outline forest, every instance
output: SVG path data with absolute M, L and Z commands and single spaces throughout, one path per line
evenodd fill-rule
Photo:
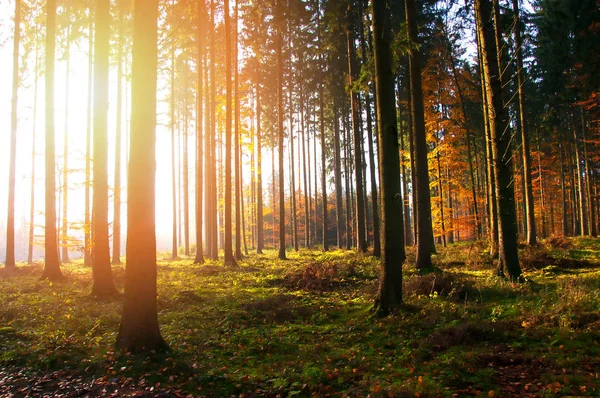
M 0 209 L 0 291 L 0 396 L 13 397 L 250 397 L 335 396 L 343 397 L 600 396 L 600 238 L 600 50 L 600 1 L 587 0 L 0 0 Z

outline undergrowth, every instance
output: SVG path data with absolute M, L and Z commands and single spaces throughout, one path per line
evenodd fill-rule
M 94 396 L 95 380 L 119 389 L 121 395 L 140 393 L 151 396 L 160 391 L 169 396 L 279 396 L 441 396 L 486 394 L 490 396 L 599 395 L 600 340 L 600 242 L 594 238 L 548 241 L 535 248 L 522 248 L 521 256 L 527 282 L 515 285 L 492 275 L 493 264 L 482 243 L 462 243 L 439 249 L 433 259 L 438 271 L 428 275 L 418 275 L 408 260 L 404 267 L 405 309 L 393 317 L 379 319 L 371 311 L 377 287 L 379 263 L 375 258 L 337 249 L 326 253 L 308 250 L 290 251 L 288 261 L 277 260 L 276 250 L 244 258 L 237 269 L 225 268 L 217 261 L 195 266 L 190 259 L 158 261 L 158 301 L 160 326 L 171 352 L 134 356 L 117 352 L 113 349 L 120 319 L 122 297 L 101 301 L 90 297 L 91 270 L 78 263 L 64 265 L 65 281 L 59 284 L 40 280 L 42 266 L 20 266 L 14 274 L 0 269 L 0 366 L 13 375 L 0 378 L 0 395 L 50 392 L 59 385 L 49 381 L 32 384 L 28 378 L 59 374 L 56 379 L 93 383 L 86 389 Z M 124 267 L 113 267 L 116 284 L 122 292 Z

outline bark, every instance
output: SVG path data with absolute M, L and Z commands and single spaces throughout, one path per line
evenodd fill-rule
M 328 233 L 328 220 L 327 197 L 326 181 L 327 176 L 326 159 L 326 147 L 324 115 L 323 82 L 321 82 L 319 86 L 320 116 L 320 125 L 321 147 L 321 168 L 322 173 L 321 177 L 322 193 L 322 205 L 323 227 L 322 231 L 323 235 L 323 251 L 328 251 L 328 245 L 327 237 Z
M 531 159 L 529 145 L 528 128 L 526 122 L 523 69 L 523 59 L 519 15 L 519 9 L 518 0 L 512 0 L 514 19 L 513 23 L 514 29 L 513 34 L 514 34 L 516 58 L 518 95 L 519 99 L 519 109 L 521 133 L 523 170 L 525 189 L 525 212 L 527 235 L 527 243 L 534 246 L 537 242 L 535 219 L 535 212 L 531 172 Z
M 486 79 L 485 89 L 487 94 L 490 118 L 490 129 L 492 141 L 492 152 L 495 168 L 494 179 L 495 179 L 499 222 L 498 234 L 499 240 L 500 266 L 503 267 L 509 279 L 514 282 L 518 281 L 521 276 L 517 246 L 517 227 L 514 197 L 514 188 L 512 184 L 512 156 L 510 148 L 510 131 L 508 123 L 508 116 L 503 96 L 499 62 L 492 18 L 492 8 L 489 0 L 475 0 L 476 11 L 481 38 L 483 68 Z
M 257 153 L 257 220 L 257 254 L 262 254 L 264 246 L 263 209 L 262 175 L 262 148 L 261 125 L 260 81 L 260 65 L 259 56 L 257 56 L 256 83 L 256 121 L 257 125 L 256 129 Z
M 587 147 L 588 147 L 586 132 L 586 128 L 583 108 L 581 108 L 581 119 L 583 142 L 584 172 L 585 176 L 586 202 L 588 205 L 588 231 L 590 236 L 596 237 L 597 233 L 595 219 L 595 211 L 594 198 L 591 193 L 592 179 L 592 170 L 590 167 Z
M 405 245 L 408 246 L 412 245 L 411 225 L 409 193 L 408 192 L 408 174 L 405 166 L 403 156 L 404 158 L 405 148 L 403 126 L 401 113 L 401 109 L 399 106 L 398 111 L 399 124 L 400 129 L 399 133 L 400 139 L 400 153 L 402 154 L 400 158 L 401 166 L 402 186 L 404 229 Z M 398 83 L 397 95 L 400 97 L 400 84 Z
M 379 257 L 381 253 L 380 233 L 379 210 L 379 202 L 377 188 L 377 179 L 375 167 L 375 158 L 373 140 L 373 124 L 371 112 L 371 99 L 369 91 L 365 91 L 365 101 L 367 128 L 367 137 L 369 156 L 370 185 L 371 193 L 373 228 L 373 256 Z M 363 19 L 362 0 L 358 2 L 361 9 L 360 28 L 361 54 L 364 61 L 362 62 L 367 62 L 367 56 L 366 41 L 364 33 Z
M 158 0 L 135 0 L 133 37 L 132 76 L 131 138 L 128 179 L 128 194 L 126 266 L 123 310 L 116 345 L 121 350 L 132 352 L 147 350 L 163 349 L 167 347 L 160 333 L 157 314 L 157 281 L 155 218 L 155 161 L 157 65 L 157 34 Z
M 91 209 L 90 205 L 91 171 L 91 160 L 92 118 L 93 68 L 93 31 L 94 9 L 90 6 L 90 12 L 88 50 L 88 74 L 87 97 L 86 147 L 85 170 L 85 203 L 84 226 L 84 266 L 91 266 Z
M 343 125 L 344 143 L 344 163 L 345 185 L 346 213 L 346 240 L 345 242 L 347 251 L 351 249 L 353 233 L 351 222 L 352 218 L 351 191 L 350 185 L 351 179 L 351 175 L 349 153 L 348 148 L 349 144 L 348 124 L 347 119 L 344 115 L 343 119 L 344 123 Z
M 431 214 L 431 202 L 429 186 L 426 133 L 425 127 L 421 72 L 421 55 L 419 50 L 413 46 L 418 45 L 415 0 L 407 0 L 405 4 L 406 18 L 409 38 L 412 44 L 409 54 L 409 59 L 411 102 L 415 148 L 415 159 L 416 167 L 415 171 L 417 198 L 417 215 L 418 230 L 416 268 L 424 271 L 432 268 L 431 254 L 435 252 L 435 247 L 433 243 L 433 234 Z
M 210 99 L 210 108 L 209 113 L 211 116 L 210 120 L 209 145 L 210 156 L 209 163 L 209 193 L 210 197 L 207 202 L 210 206 L 208 213 L 210 216 L 210 221 L 207 226 L 210 236 L 210 241 L 209 256 L 212 260 L 217 261 L 219 252 L 218 241 L 218 234 L 219 230 L 218 219 L 219 214 L 217 192 L 217 151 L 216 142 L 217 136 L 216 121 L 216 92 L 217 88 L 216 79 L 215 63 L 216 58 L 215 53 L 215 12 L 215 1 L 211 0 L 210 4 L 211 8 L 210 51 L 210 80 L 211 84 Z
M 436 157 L 437 159 L 437 173 L 438 183 L 439 203 L 441 222 L 441 228 L 442 232 L 441 239 L 442 237 L 443 246 L 446 247 L 446 230 L 444 212 L 444 203 L 443 188 L 441 174 L 441 167 L 440 154 L 439 150 Z
M 279 21 L 276 21 L 277 25 L 277 34 L 276 38 L 278 79 L 277 89 L 278 111 L 278 119 L 277 123 L 278 135 L 278 143 L 279 201 L 279 251 L 278 258 L 282 260 L 286 260 L 285 221 L 285 202 L 284 179 L 284 134 L 283 123 L 284 113 L 283 104 L 284 100 L 283 95 L 283 80 L 284 76 L 283 69 L 283 57 L 282 53 L 283 39 L 283 19 L 282 0 L 277 0 L 277 8 Z
M 402 198 L 400 188 L 400 165 L 399 161 L 397 123 L 395 108 L 394 79 L 392 69 L 392 56 L 390 48 L 391 40 L 389 14 L 386 10 L 386 0 L 372 0 L 375 70 L 380 161 L 379 159 L 380 180 L 382 196 L 382 216 L 381 220 L 383 233 L 381 241 L 382 255 L 381 259 L 382 265 L 378 294 L 375 304 L 375 309 L 379 314 L 384 315 L 397 311 L 402 304 L 402 265 L 405 259 L 402 205 Z
M 478 55 L 481 80 L 484 123 L 486 169 L 486 187 L 488 206 L 489 242 L 489 253 L 492 258 L 498 258 L 498 226 L 497 203 L 494 174 L 495 176 L 495 165 L 492 158 L 490 127 L 490 121 L 488 99 L 488 95 L 485 88 L 487 84 L 486 76 L 484 72 L 482 43 L 480 24 L 476 18 L 477 31 L 476 34 L 478 45 Z
M 15 253 L 15 228 L 14 224 L 15 206 L 16 157 L 17 131 L 17 113 L 19 78 L 19 50 L 20 44 L 21 0 L 15 0 L 15 22 L 13 46 L 13 63 L 12 86 L 11 115 L 10 149 L 8 195 L 7 235 L 6 248 L 6 255 L 5 268 L 16 268 Z
M 293 76 L 289 76 L 289 104 L 290 112 L 289 116 L 290 146 L 290 155 L 289 159 L 290 165 L 290 175 L 291 197 L 291 204 L 292 208 L 291 213 L 293 237 L 293 246 L 295 251 L 299 251 L 298 234 L 297 209 L 296 196 L 295 166 L 294 151 L 294 142 L 293 105 L 292 96 L 294 88 L 293 85 Z M 290 70 L 290 74 L 292 74 L 293 70 Z M 287 44 L 291 47 L 290 43 Z
M 238 260 L 242 259 L 242 253 L 241 249 L 242 239 L 242 214 L 241 210 L 242 202 L 242 178 L 240 162 L 240 106 L 238 80 L 239 80 L 238 61 L 238 0 L 236 0 L 234 12 L 234 40 L 233 44 L 234 78 L 234 92 L 235 126 L 234 135 L 235 179 L 235 258 Z
M 48 0 L 46 5 L 47 15 L 46 29 L 45 94 L 45 121 L 46 125 L 45 138 L 45 252 L 45 264 L 42 279 L 59 280 L 63 278 L 60 266 L 58 248 L 56 218 L 56 193 L 55 170 L 56 166 L 55 153 L 55 128 L 54 105 L 55 46 L 56 24 L 56 0 Z
M 565 180 L 565 172 L 563 150 L 562 139 L 559 139 L 560 168 L 560 180 L 562 200 L 562 216 L 563 236 L 568 236 L 568 227 L 567 206 L 567 202 Z
M 187 93 L 189 92 L 188 81 L 188 68 L 185 62 L 183 67 L 184 81 L 185 92 L 184 97 L 183 134 L 183 155 L 182 153 L 183 161 L 182 167 L 183 175 L 183 205 L 184 249 L 185 256 L 189 258 L 190 252 L 190 247 L 189 238 L 190 234 L 189 215 L 189 171 L 188 148 L 188 127 L 189 123 L 188 110 L 188 97 Z
M 358 94 L 352 88 L 352 84 L 358 79 L 358 71 L 354 43 L 354 29 L 352 12 L 350 7 L 347 12 L 347 24 L 346 29 L 348 56 L 348 63 L 349 81 L 351 89 L 350 98 L 352 113 L 352 126 L 354 142 L 354 160 L 356 193 L 356 198 L 357 250 L 362 253 L 366 253 L 367 247 L 365 232 L 365 219 L 363 189 L 362 166 L 362 160 L 360 146 L 362 139 L 360 131 L 359 112 L 359 99 Z
M 226 109 L 225 122 L 225 190 L 224 194 L 225 198 L 224 221 L 224 265 L 229 266 L 237 266 L 234 256 L 232 245 L 232 168 L 231 164 L 232 160 L 232 84 L 231 78 L 232 76 L 232 50 L 229 7 L 229 1 L 224 1 L 225 45 L 225 68 L 226 90 L 226 100 L 225 109 Z
M 94 102 L 93 163 L 93 183 L 92 236 L 93 240 L 92 251 L 92 266 L 93 278 L 92 295 L 103 297 L 111 296 L 117 293 L 113 280 L 110 262 L 108 215 L 108 125 L 109 90 L 108 84 L 109 70 L 110 7 L 110 0 L 98 0 L 96 4 L 95 23 L 96 37 L 94 45 Z
M 171 259 L 173 260 L 177 259 L 178 251 L 177 232 L 178 228 L 177 219 L 177 193 L 176 172 L 175 139 L 175 69 L 175 46 L 174 41 L 172 38 L 170 56 L 170 122 L 171 144 L 171 168 L 172 190 L 172 246 Z M 171 6 L 173 6 L 173 0 L 171 0 Z
M 203 163 L 204 158 L 203 147 L 203 133 L 202 129 L 203 121 L 203 75 L 204 69 L 203 58 L 204 47 L 203 14 L 205 11 L 202 2 L 198 2 L 199 6 L 197 19 L 198 23 L 196 27 L 197 31 L 196 43 L 197 47 L 196 58 L 197 72 L 196 113 L 196 165 L 195 169 L 196 175 L 195 212 L 196 246 L 196 253 L 194 261 L 195 264 L 204 264 L 203 233 L 202 229 L 203 225 L 203 174 L 204 170 Z
M 65 56 L 66 60 L 65 85 L 65 103 L 63 145 L 63 176 L 62 193 L 63 197 L 62 210 L 62 224 L 60 236 L 61 259 L 62 263 L 70 263 L 68 251 L 68 165 L 69 146 L 68 144 L 69 138 L 69 122 L 69 99 L 70 77 L 70 27 L 67 27 Z
M 29 225 L 28 246 L 28 265 L 33 265 L 33 260 L 34 231 L 35 229 L 35 181 L 36 175 L 35 171 L 36 157 L 37 115 L 38 90 L 39 62 L 39 53 L 38 55 L 39 47 L 38 42 L 36 39 L 35 52 L 34 87 L 33 112 L 32 120 L 34 121 L 32 135 L 31 160 L 30 203 L 30 212 L 29 217 L 30 221 Z
M 118 31 L 119 39 L 117 58 L 117 102 L 115 140 L 115 164 L 114 187 L 114 203 L 113 234 L 112 264 L 117 265 L 121 264 L 120 258 L 121 252 L 121 168 L 122 125 L 122 109 L 123 105 L 122 84 L 122 79 L 123 73 L 122 69 L 123 49 L 125 45 L 124 26 L 124 15 L 123 5 L 121 4 L 118 11 Z
M 335 186 L 336 208 L 337 241 L 337 245 L 340 249 L 343 247 L 344 223 L 342 193 L 341 161 L 340 144 L 339 117 L 337 103 L 334 99 L 334 132 L 333 136 L 334 140 L 334 180 Z
M 588 234 L 588 228 L 587 221 L 585 200 L 584 195 L 584 181 L 582 175 L 582 164 L 580 150 L 578 141 L 579 141 L 576 128 L 573 128 L 573 140 L 575 156 L 576 166 L 575 171 L 577 174 L 578 197 L 579 209 L 579 226 L 582 236 Z
M 300 88 L 300 111 L 301 129 L 302 151 L 303 175 L 303 183 L 305 219 L 305 247 L 307 248 L 310 246 L 309 235 L 310 220 L 309 219 L 310 214 L 309 199 L 308 194 L 309 186 L 307 182 L 307 157 L 305 137 L 304 107 L 303 87 L 301 83 Z M 302 81 L 302 75 L 301 78 Z

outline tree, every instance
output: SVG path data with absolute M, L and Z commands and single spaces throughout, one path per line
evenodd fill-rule
M 84 225 L 84 266 L 91 266 L 91 211 L 90 200 L 91 166 L 91 150 L 92 112 L 93 72 L 93 23 L 94 19 L 93 14 L 93 7 L 91 4 L 89 9 L 88 46 L 88 73 L 87 96 L 86 138 L 85 179 L 85 202 Z
M 56 22 L 56 0 L 48 0 L 46 5 L 47 11 L 46 34 L 45 105 L 46 132 L 45 137 L 45 231 L 45 264 L 42 279 L 58 280 L 63 278 L 60 266 L 58 247 L 56 217 L 56 191 L 55 170 L 56 166 L 55 153 L 55 134 L 54 101 L 55 50 Z
M 431 254 L 435 252 L 433 241 L 433 235 L 431 215 L 431 201 L 430 197 L 426 134 L 425 125 L 421 73 L 421 55 L 418 47 L 416 13 L 415 0 L 405 0 L 405 8 L 408 33 L 411 44 L 409 57 L 411 108 L 415 152 L 415 160 L 416 166 L 415 171 L 417 199 L 417 250 L 416 267 L 421 270 L 432 269 Z
M 276 0 L 277 16 L 275 20 L 276 26 L 277 66 L 278 71 L 277 76 L 277 92 L 278 110 L 277 121 L 278 143 L 279 199 L 279 248 L 278 259 L 286 260 L 286 254 L 285 250 L 286 246 L 285 237 L 285 202 L 284 179 L 284 142 L 283 119 L 284 115 L 283 104 L 284 100 L 283 95 L 283 58 L 282 54 L 283 40 L 283 11 L 282 0 Z
M 514 16 L 513 29 L 515 44 L 517 75 L 517 88 L 519 100 L 519 109 L 522 149 L 523 172 L 525 188 L 525 214 L 527 229 L 527 241 L 529 245 L 533 245 L 537 244 L 535 218 L 535 211 L 533 195 L 531 171 L 531 159 L 529 147 L 528 127 L 526 122 L 523 70 L 523 44 L 521 38 L 518 0 L 512 0 Z
M 354 14 L 350 6 L 347 12 L 347 26 L 346 30 L 347 34 L 348 60 L 348 69 L 350 81 L 350 95 L 352 114 L 352 124 L 354 147 L 354 158 L 356 191 L 356 206 L 357 240 L 357 247 L 358 251 L 363 253 L 367 252 L 366 231 L 363 189 L 362 157 L 361 144 L 363 140 L 360 127 L 359 102 L 359 95 L 352 87 L 352 82 L 356 81 L 358 76 L 358 71 L 354 39 Z
M 509 279 L 514 282 L 520 279 L 521 271 L 519 263 L 517 243 L 517 228 L 514 199 L 514 190 L 512 180 L 512 154 L 510 148 L 510 140 L 511 136 L 508 124 L 508 117 L 503 96 L 502 82 L 500 76 L 500 68 L 493 23 L 499 24 L 498 19 L 492 19 L 492 6 L 489 0 L 475 0 L 476 15 L 479 30 L 483 69 L 486 83 L 484 89 L 486 93 L 489 118 L 489 122 L 494 170 L 495 190 L 497 199 L 498 217 L 498 236 L 500 260 L 500 271 L 503 267 L 508 274 Z
M 197 152 L 196 163 L 196 194 L 195 198 L 196 208 L 195 220 L 196 230 L 196 254 L 194 264 L 200 264 L 204 263 L 203 237 L 202 229 L 203 223 L 203 205 L 202 201 L 203 193 L 203 143 L 202 139 L 203 105 L 202 101 L 203 91 L 203 70 L 204 32 L 202 28 L 204 21 L 203 14 L 205 13 L 204 2 L 199 0 L 196 19 L 197 23 L 196 29 L 197 51 L 196 63 L 197 67 L 196 118 L 196 148 Z
M 14 226 L 15 204 L 15 185 L 16 163 L 17 116 L 18 91 L 19 83 L 19 60 L 20 26 L 21 0 L 15 0 L 15 22 L 13 46 L 13 64 L 11 114 L 10 154 L 9 166 L 8 203 L 7 230 L 7 236 L 6 257 L 5 268 L 16 268 L 15 257 L 15 230 Z
M 235 266 L 236 262 L 234 257 L 232 243 L 232 152 L 232 83 L 231 79 L 232 71 L 232 50 L 229 8 L 229 0 L 224 0 L 225 45 L 225 60 L 226 96 L 225 145 L 225 222 L 224 229 L 225 233 L 224 250 L 224 265 L 229 266 Z
M 402 196 L 400 188 L 400 168 L 394 86 L 394 76 L 392 70 L 392 56 L 390 48 L 391 39 L 389 14 L 386 9 L 386 0 L 372 0 L 376 94 L 379 143 L 379 163 L 382 206 L 381 228 L 383 232 L 381 236 L 382 263 L 378 294 L 375 303 L 375 309 L 382 316 L 398 310 L 402 303 L 402 265 L 405 259 Z
M 163 349 L 167 346 L 160 333 L 157 314 L 157 280 L 155 218 L 155 162 L 157 66 L 157 34 L 158 0 L 135 0 L 134 8 L 133 50 L 132 59 L 132 93 L 129 170 L 128 175 L 128 221 L 124 299 L 123 310 L 116 345 L 120 349 L 133 352 L 143 350 Z
M 121 172 L 121 157 L 123 115 L 123 86 L 122 82 L 123 74 L 123 50 L 125 46 L 124 23 L 124 16 L 126 9 L 126 2 L 122 0 L 117 1 L 118 11 L 118 40 L 117 63 L 117 90 L 115 142 L 115 163 L 114 186 L 114 204 L 113 227 L 113 237 L 112 264 L 117 265 L 121 264 L 120 258 L 121 252 Z
M 92 237 L 93 241 L 92 250 L 92 259 L 93 281 L 92 294 L 101 297 L 115 295 L 117 292 L 113 282 L 110 261 L 109 232 L 108 223 L 108 115 L 109 97 L 108 93 L 110 20 L 110 0 L 97 0 L 95 16 L 96 20 L 95 27 L 96 32 L 94 47 L 94 115 L 93 160 L 93 184 Z

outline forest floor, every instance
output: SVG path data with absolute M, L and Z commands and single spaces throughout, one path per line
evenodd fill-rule
M 225 268 L 214 262 L 195 266 L 190 259 L 159 261 L 158 301 L 160 326 L 171 351 L 134 356 L 113 351 L 122 308 L 122 296 L 103 301 L 90 297 L 91 270 L 78 263 L 64 265 L 65 282 L 55 283 L 40 280 L 42 265 L 22 266 L 12 274 L 0 269 L 0 396 L 213 396 L 220 397 L 283 396 L 420 397 L 449 396 L 600 396 L 600 239 L 577 239 L 550 239 L 535 248 L 522 248 L 521 257 L 526 283 L 512 284 L 493 275 L 493 265 L 481 243 L 462 243 L 439 249 L 433 260 L 439 269 L 435 274 L 417 275 L 412 265 L 414 255 L 406 261 L 404 291 L 406 308 L 394 317 L 374 318 L 371 309 L 377 287 L 378 263 L 374 258 L 340 250 L 327 252 L 304 250 L 289 253 L 289 260 L 277 261 L 275 251 L 246 257 L 237 268 Z M 125 268 L 114 267 L 115 280 L 121 292 Z

